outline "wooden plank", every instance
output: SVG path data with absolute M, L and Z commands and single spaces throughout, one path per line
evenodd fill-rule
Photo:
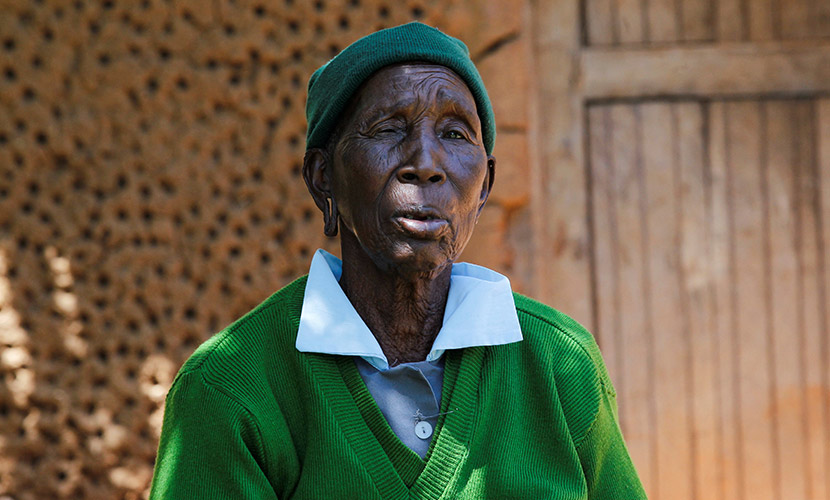
M 616 0 L 617 4 L 617 12 L 619 40 L 619 44 L 643 44 L 647 40 L 645 31 L 643 10 L 641 0 Z
M 680 35 L 678 23 L 678 13 L 675 0 L 650 0 L 647 4 L 647 22 L 649 30 L 649 43 L 668 43 L 675 42 L 680 40 Z
M 743 472 L 743 498 L 757 500 L 775 498 L 775 473 L 773 447 L 772 422 L 769 414 L 771 379 L 768 363 L 769 349 L 764 315 L 766 266 L 764 252 L 761 187 L 759 106 L 756 101 L 729 103 L 728 115 L 731 185 L 730 196 L 732 203 L 734 259 L 731 265 L 734 269 L 735 329 L 738 336 L 739 413 Z
M 719 41 L 724 42 L 744 40 L 747 30 L 746 21 L 742 6 L 742 0 L 718 0 L 715 2 L 716 8 L 716 19 L 717 29 L 716 36 Z
M 687 369 L 691 376 L 688 410 L 692 418 L 692 466 L 689 472 L 693 478 L 692 498 L 716 498 L 718 493 L 717 482 L 718 471 L 715 458 L 718 454 L 716 400 L 716 358 L 714 314 L 712 310 L 711 283 L 713 274 L 709 252 L 709 219 L 706 212 L 704 158 L 703 118 L 700 103 L 683 103 L 675 105 L 678 123 L 680 201 L 680 243 L 682 279 L 683 284 L 681 300 L 687 325 L 685 335 L 688 364 Z
M 587 26 L 587 45 L 592 46 L 617 45 L 617 39 L 614 35 L 615 31 L 614 20 L 612 14 L 612 4 L 614 0 L 585 0 L 585 22 Z
M 830 42 L 814 42 L 730 44 L 714 46 L 678 47 L 621 50 L 599 49 L 588 49 L 581 51 L 582 84 L 586 97 L 599 99 L 632 97 L 704 95 L 714 97 L 742 96 L 749 94 L 830 92 Z
M 807 38 L 813 35 L 813 28 L 814 22 L 811 18 L 810 0 L 788 0 L 781 2 L 781 21 L 782 39 L 787 40 L 793 40 Z
M 531 98 L 533 102 L 530 131 L 531 151 L 531 203 L 536 273 L 534 296 L 564 311 L 591 330 L 593 318 L 591 296 L 589 239 L 587 220 L 586 170 L 583 159 L 584 100 L 579 90 L 579 81 L 573 77 L 577 60 L 573 57 L 580 49 L 579 1 L 575 0 L 532 3 L 529 22 L 533 46 L 532 74 L 530 81 L 536 82 L 536 90 Z
M 652 325 L 646 322 L 647 307 L 646 296 L 648 290 L 645 282 L 644 219 L 645 212 L 641 158 L 642 137 L 639 120 L 635 106 L 624 104 L 610 106 L 611 130 L 611 153 L 614 158 L 614 210 L 617 223 L 617 240 L 618 286 L 619 320 L 623 363 L 621 367 L 625 382 L 619 396 L 630 452 L 637 465 L 643 464 L 641 473 L 651 480 L 651 466 L 652 462 L 651 437 L 654 429 L 650 411 L 653 394 L 652 373 Z
M 776 14 L 773 10 L 773 4 L 771 0 L 756 0 L 747 3 L 749 18 L 749 39 L 753 41 L 767 41 L 777 39 L 775 25 L 776 25 L 775 18 Z
M 682 26 L 683 40 L 686 42 L 693 42 L 714 41 L 715 37 L 714 15 L 714 2 L 707 0 L 682 0 Z
M 641 106 L 643 133 L 650 146 L 644 150 L 644 167 L 647 203 L 647 218 L 648 238 L 644 249 L 648 264 L 648 284 L 650 292 L 649 322 L 655 328 L 654 343 L 654 393 L 656 416 L 654 431 L 656 438 L 656 465 L 658 476 L 656 491 L 652 492 L 653 498 L 691 499 L 692 483 L 689 471 L 691 467 L 690 418 L 687 405 L 688 372 L 684 362 L 685 348 L 680 291 L 677 239 L 676 171 L 676 138 L 671 105 L 663 103 L 649 103 Z
M 606 106 L 590 106 L 588 114 L 589 144 L 589 152 L 591 175 L 591 210 L 593 225 L 592 249 L 593 255 L 593 276 L 595 276 L 596 316 L 596 336 L 613 383 L 619 392 L 625 384 L 622 368 L 623 364 L 619 320 L 617 257 L 616 242 L 618 238 L 614 204 L 614 158 L 611 153 L 610 134 L 610 109 Z M 625 422 L 621 422 L 623 432 L 627 434 Z
M 830 37 L 830 2 L 823 0 L 812 0 L 812 8 L 810 17 L 813 22 L 812 31 L 814 37 L 819 38 L 826 38 Z
M 827 252 L 830 247 L 830 99 L 820 99 L 817 104 L 817 133 L 818 167 L 820 198 L 819 215 L 822 221 L 821 251 L 819 255 L 823 273 L 823 282 L 819 282 L 824 314 L 821 324 L 822 328 L 822 344 L 820 350 L 820 386 L 825 395 L 830 387 L 830 259 Z M 810 437 L 815 436 L 825 445 L 815 444 L 810 438 L 810 448 L 811 464 L 816 491 L 820 491 L 823 485 L 825 498 L 830 499 L 830 402 L 826 397 L 812 398 L 808 399 L 808 408 Z M 817 423 L 823 421 L 823 426 Z M 824 481 L 820 479 L 823 475 Z
M 830 391 L 830 376 L 827 372 L 828 366 L 828 342 L 830 338 L 827 313 L 830 308 L 828 302 L 828 258 L 827 245 L 830 241 L 830 161 L 830 100 L 799 103 L 792 123 L 798 124 L 798 135 L 801 139 L 798 152 L 800 171 L 799 179 L 800 197 L 799 209 L 802 238 L 802 257 L 801 284 L 803 292 L 804 338 L 803 352 L 806 441 L 806 459 L 807 493 L 808 498 L 830 499 L 830 419 L 827 395 Z
M 793 133 L 794 124 L 790 101 L 772 101 L 762 104 L 766 123 L 762 144 L 767 159 L 765 172 L 767 227 L 766 237 L 772 280 L 768 307 L 763 308 L 769 316 L 774 357 L 774 388 L 773 416 L 775 420 L 780 484 L 786 486 L 787 498 L 806 498 L 804 466 L 805 449 L 803 421 L 802 369 L 801 346 L 797 339 L 803 335 L 798 316 L 798 239 L 795 214 L 796 200 L 796 188 L 794 172 L 797 167 L 793 151 L 799 135 Z M 775 495 L 782 498 L 780 490 Z
M 720 495 L 715 497 L 724 500 L 742 498 L 741 491 L 743 466 L 740 451 L 740 431 L 737 378 L 737 335 L 733 328 L 734 322 L 734 312 L 732 306 L 734 278 L 731 263 L 734 259 L 731 242 L 733 238 L 732 219 L 730 214 L 731 170 L 732 164 L 728 149 L 727 107 L 722 101 L 711 104 L 709 115 L 709 209 L 711 224 L 710 251 L 713 277 L 711 288 L 714 299 L 712 305 L 715 337 L 717 348 L 717 404 L 719 420 L 718 436 L 719 452 L 715 459 L 716 469 L 720 471 L 717 483 Z

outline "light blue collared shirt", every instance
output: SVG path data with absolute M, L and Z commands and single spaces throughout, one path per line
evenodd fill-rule
M 487 268 L 467 263 L 459 263 L 452 266 L 449 292 L 442 326 L 426 359 L 432 362 L 438 360 L 446 350 L 478 346 L 490 346 L 517 342 L 523 339 L 508 278 Z M 389 363 L 375 337 L 360 317 L 338 283 L 343 269 L 340 259 L 319 248 L 312 260 L 305 292 L 296 344 L 298 351 L 351 356 L 359 356 L 380 371 L 389 370 Z

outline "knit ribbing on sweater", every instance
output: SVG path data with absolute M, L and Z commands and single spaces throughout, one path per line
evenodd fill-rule
M 420 458 L 394 435 L 349 357 L 298 352 L 294 347 L 306 277 L 291 283 L 198 348 L 179 372 L 168 395 L 151 496 L 155 499 L 440 499 L 646 499 L 624 444 L 617 421 L 615 395 L 598 348 L 590 334 L 569 317 L 519 294 L 514 297 L 525 341 L 512 344 L 447 351 L 441 413 L 426 460 Z

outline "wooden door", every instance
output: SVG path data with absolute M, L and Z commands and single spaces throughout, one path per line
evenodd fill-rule
M 830 499 L 830 232 L 830 2 L 799 1 L 587 0 L 580 2 L 536 2 L 532 8 L 537 116 L 535 150 L 540 165 L 533 180 L 536 241 L 537 294 L 594 330 L 618 392 L 621 427 L 651 499 Z

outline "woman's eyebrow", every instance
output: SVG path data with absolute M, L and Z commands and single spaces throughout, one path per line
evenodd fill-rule
M 448 107 L 454 110 L 457 114 L 472 118 L 478 115 L 474 103 L 468 103 L 473 105 L 471 109 L 463 99 L 459 99 L 459 93 L 450 89 L 440 89 L 436 94 L 436 101 L 444 108 Z
M 473 131 L 479 130 L 475 123 L 478 116 L 476 108 L 465 104 L 464 99 L 459 99 L 459 93 L 451 89 L 438 89 L 433 96 L 440 111 L 446 113 L 448 110 L 450 115 L 460 120 Z M 418 96 L 403 96 L 392 104 L 378 103 L 373 103 L 363 110 L 357 121 L 365 126 L 370 126 L 379 121 L 393 116 L 402 111 L 421 104 L 423 99 Z
M 477 112 L 469 110 L 467 106 L 461 105 L 456 99 L 447 99 L 442 106 L 450 111 L 449 115 L 463 122 L 469 129 L 477 134 L 479 132 L 480 126 L 476 126 L 478 116 Z
M 370 123 L 393 115 L 399 111 L 407 108 L 415 104 L 416 99 L 412 98 L 405 98 L 388 105 L 380 104 L 373 104 L 361 113 L 360 121 L 364 123 Z

